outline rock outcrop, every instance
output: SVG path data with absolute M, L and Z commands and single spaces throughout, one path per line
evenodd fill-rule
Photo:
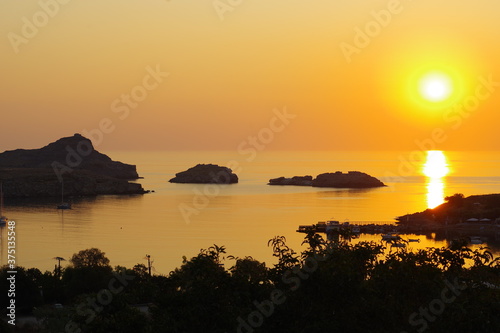
M 228 168 L 212 164 L 199 164 L 185 171 L 177 173 L 175 177 L 169 180 L 169 182 L 176 183 L 218 184 L 229 184 L 238 183 L 238 176 L 232 172 L 232 170 Z
M 40 149 L 19 149 L 5 152 L 0 154 L 0 180 L 3 184 L 3 192 L 6 197 L 44 197 L 61 196 L 63 183 L 65 196 L 81 196 L 107 194 L 141 194 L 146 193 L 141 184 L 128 182 L 139 177 L 136 170 L 136 166 L 113 161 L 107 156 L 95 150 L 90 140 L 76 133 L 74 136 L 60 139 Z
M 311 176 L 295 176 L 291 178 L 288 178 L 282 177 L 271 179 L 269 181 L 269 185 L 283 185 L 304 186 L 312 186 L 313 182 L 313 177 Z
M 365 173 L 357 171 L 350 171 L 347 173 L 338 172 L 332 173 L 326 173 L 318 175 L 313 181 L 312 187 L 324 187 L 347 188 L 367 188 L 382 187 L 386 185 L 376 178 L 369 175 Z
M 304 186 L 320 187 L 343 188 L 367 188 L 382 187 L 386 185 L 376 178 L 362 172 L 356 171 L 350 171 L 347 173 L 343 173 L 339 171 L 334 173 L 324 173 L 319 175 L 314 179 L 310 176 L 296 176 L 291 178 L 279 177 L 281 178 L 270 179 L 268 185 L 281 185 Z

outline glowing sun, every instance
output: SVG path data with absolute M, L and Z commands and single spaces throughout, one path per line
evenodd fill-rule
M 453 86 L 452 81 L 450 77 L 443 73 L 437 72 L 433 72 L 425 74 L 420 80 L 418 88 L 421 96 L 426 100 L 430 102 L 441 102 L 449 98 L 453 91 Z

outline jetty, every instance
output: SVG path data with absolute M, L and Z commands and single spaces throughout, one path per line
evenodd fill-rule
M 331 220 L 329 221 L 324 221 L 309 225 L 299 225 L 297 232 L 302 233 L 316 232 L 319 233 L 330 233 L 342 230 L 349 230 L 353 234 L 374 234 L 396 232 L 401 232 L 401 227 L 395 224 L 395 222 L 385 221 L 358 221 L 342 222 Z
M 500 242 L 500 224 L 496 221 L 489 224 L 481 223 L 472 223 L 468 222 L 464 223 L 448 224 L 444 225 L 435 223 L 411 224 L 397 224 L 397 222 L 383 221 L 358 221 L 342 222 L 330 220 L 309 225 L 300 225 L 296 231 L 300 233 L 324 233 L 329 236 L 334 235 L 347 230 L 351 235 L 370 234 L 374 235 L 379 234 L 383 236 L 390 235 L 424 235 L 428 237 L 439 239 L 457 239 L 466 238 L 471 239 L 475 237 L 481 237 L 492 242 Z

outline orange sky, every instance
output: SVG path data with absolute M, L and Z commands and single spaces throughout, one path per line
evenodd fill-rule
M 498 150 L 500 146 L 496 131 L 499 122 L 500 78 L 499 19 L 500 3 L 494 0 L 470 1 L 369 1 L 351 0 L 347 1 L 193 0 L 150 0 L 134 1 L 112 0 L 50 0 L 30 1 L 2 0 L 0 4 L 0 94 L 0 150 L 39 147 L 60 137 L 91 131 L 100 139 L 98 150 L 143 149 L 235 150 L 251 136 L 265 138 L 265 149 L 287 149 L 348 150 L 352 149 L 411 150 L 418 148 L 415 142 L 433 138 L 432 131 L 441 130 L 435 149 L 454 150 Z M 439 106 L 419 101 L 411 87 L 413 78 L 428 70 L 452 72 L 455 92 L 453 99 Z M 285 107 L 290 117 L 283 127 L 274 120 L 274 108 L 282 111 Z M 273 121 L 273 138 L 265 137 Z M 481 99 L 475 97 L 479 88 Z

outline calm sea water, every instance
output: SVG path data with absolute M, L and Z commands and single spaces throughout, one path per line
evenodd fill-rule
M 266 242 L 275 235 L 285 235 L 291 248 L 300 251 L 303 235 L 295 232 L 298 225 L 330 220 L 390 223 L 397 216 L 422 210 L 440 203 L 447 194 L 462 193 L 466 195 L 496 193 L 500 192 L 500 154 L 495 152 L 443 152 L 444 160 L 430 160 L 426 155 L 406 152 L 258 152 L 254 159 L 234 152 L 104 152 L 115 160 L 137 165 L 143 187 L 156 192 L 140 196 L 103 196 L 73 200 L 73 209 L 68 211 L 56 211 L 57 198 L 37 201 L 21 201 L 6 200 L 6 215 L 17 223 L 17 265 L 52 270 L 55 264 L 53 257 L 59 256 L 69 259 L 74 252 L 95 246 L 104 251 L 114 265 L 132 266 L 138 263 L 146 263 L 145 254 L 151 255 L 157 273 L 165 274 L 181 264 L 183 256 L 191 257 L 213 244 L 226 246 L 228 253 L 241 257 L 249 255 L 270 265 L 274 260 Z M 383 188 L 359 190 L 266 186 L 268 179 L 281 176 L 312 175 L 336 171 L 360 170 L 381 179 L 389 186 Z M 198 163 L 231 164 L 241 178 L 239 184 L 219 186 L 213 185 L 172 184 L 167 181 L 177 173 Z M 446 241 L 427 236 L 414 236 L 421 239 L 421 243 L 411 243 L 413 247 L 440 246 L 446 245 Z M 448 167 L 448 175 L 437 174 L 427 177 L 422 172 L 427 162 L 432 170 Z M 7 230 L 0 228 L 2 244 L 1 263 L 5 264 L 7 259 L 6 246 Z M 500 248 L 492 237 L 487 242 L 500 255 Z M 380 236 L 363 236 L 365 240 L 380 240 Z

